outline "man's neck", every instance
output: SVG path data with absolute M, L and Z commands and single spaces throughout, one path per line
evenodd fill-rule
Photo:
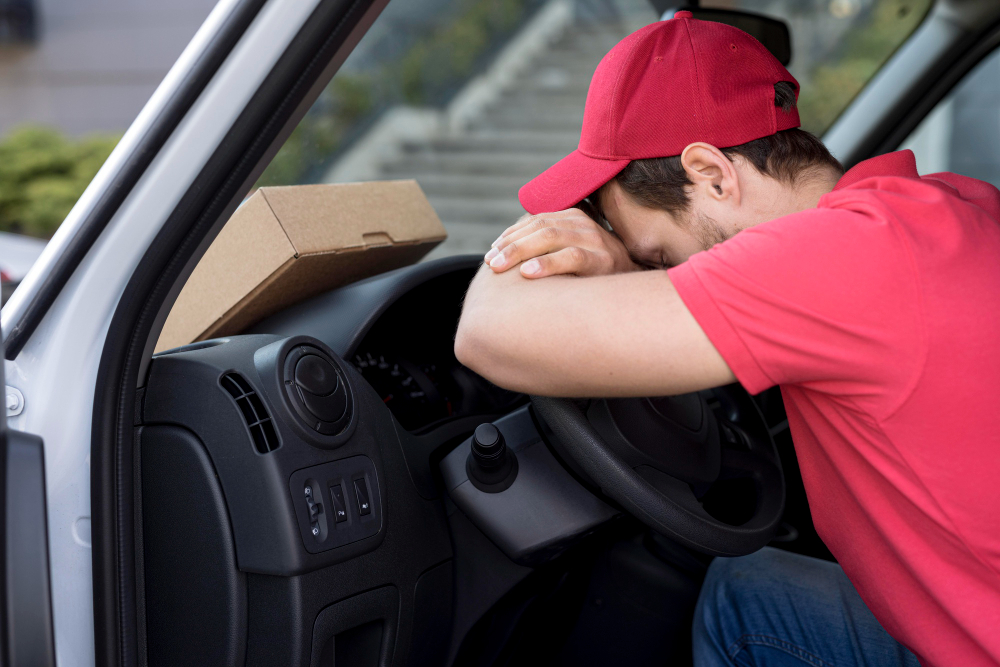
M 783 184 L 779 187 L 771 189 L 769 200 L 763 209 L 759 211 L 757 219 L 749 227 L 816 207 L 821 197 L 832 190 L 841 176 L 841 174 L 832 170 L 824 170 L 823 172 L 800 175 L 792 184 Z
M 817 207 L 820 197 L 832 191 L 843 174 L 839 171 L 825 170 L 821 173 L 802 175 L 795 184 L 789 187 L 790 193 L 789 203 L 791 207 L 787 214 L 798 212 Z

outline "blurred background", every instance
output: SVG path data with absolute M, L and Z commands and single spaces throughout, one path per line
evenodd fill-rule
M 485 251 L 492 240 L 523 213 L 515 195 L 520 186 L 576 147 L 589 79 L 601 57 L 622 37 L 659 17 L 647 0 L 393 0 L 267 168 L 258 186 L 405 178 L 416 178 L 448 229 L 449 237 L 431 256 Z M 6 299 L 214 5 L 212 0 L 0 0 L 0 277 Z M 789 22 L 793 39 L 792 72 L 801 83 L 800 110 L 805 128 L 820 135 L 926 14 L 932 0 L 703 0 L 702 6 L 733 7 L 776 16 Z M 970 160 L 964 131 L 970 112 L 999 127 L 995 102 L 986 107 L 983 89 L 996 96 L 1000 63 L 989 59 L 974 89 L 954 92 L 911 139 L 927 157 L 921 165 L 936 170 L 955 168 L 996 181 L 998 173 L 991 159 Z M 990 150 L 1000 156 L 1000 135 Z M 979 139 L 975 155 L 987 153 Z

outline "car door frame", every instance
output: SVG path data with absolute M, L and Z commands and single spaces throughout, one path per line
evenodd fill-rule
M 222 0 L 148 103 L 4 309 L 2 323 L 10 328 L 7 363 L 25 396 L 27 408 L 17 420 L 42 432 L 62 484 L 47 493 L 50 545 L 59 540 L 49 572 L 53 579 L 55 641 L 61 664 L 139 665 L 145 661 L 140 653 L 144 623 L 140 601 L 143 579 L 136 555 L 141 546 L 141 519 L 134 490 L 133 417 L 157 334 L 185 278 L 254 182 L 383 8 L 388 0 Z M 93 528 L 83 541 L 68 529 L 84 519 Z

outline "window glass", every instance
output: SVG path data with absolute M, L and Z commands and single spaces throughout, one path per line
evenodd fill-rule
M 625 35 L 659 18 L 647 0 L 397 0 L 390 3 L 264 173 L 258 185 L 269 185 L 416 178 L 444 223 L 450 237 L 429 256 L 484 251 L 496 236 L 523 213 L 515 194 L 521 185 L 576 148 L 589 80 L 602 56 Z M 717 0 L 713 5 L 740 8 L 786 19 L 793 35 L 792 71 L 802 84 L 800 107 L 805 128 L 822 134 L 865 83 L 920 22 L 932 0 Z
M 799 110 L 803 128 L 821 137 L 860 90 L 922 21 L 931 5 L 933 0 L 735 0 L 731 2 L 703 3 L 707 5 L 734 7 L 781 18 L 789 24 L 792 40 L 792 60 L 788 68 L 800 83 Z
M 995 51 L 978 65 L 946 96 L 900 146 L 915 151 L 918 170 L 921 174 L 949 171 L 983 180 L 1000 187 L 1000 51 Z

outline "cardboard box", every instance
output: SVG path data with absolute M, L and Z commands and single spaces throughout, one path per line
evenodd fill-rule
M 239 207 L 213 242 L 182 289 L 166 321 L 156 346 L 157 352 L 200 340 L 236 334 L 262 319 L 301 300 L 372 275 L 415 263 L 446 237 L 445 229 L 417 183 L 413 180 L 261 188 Z

